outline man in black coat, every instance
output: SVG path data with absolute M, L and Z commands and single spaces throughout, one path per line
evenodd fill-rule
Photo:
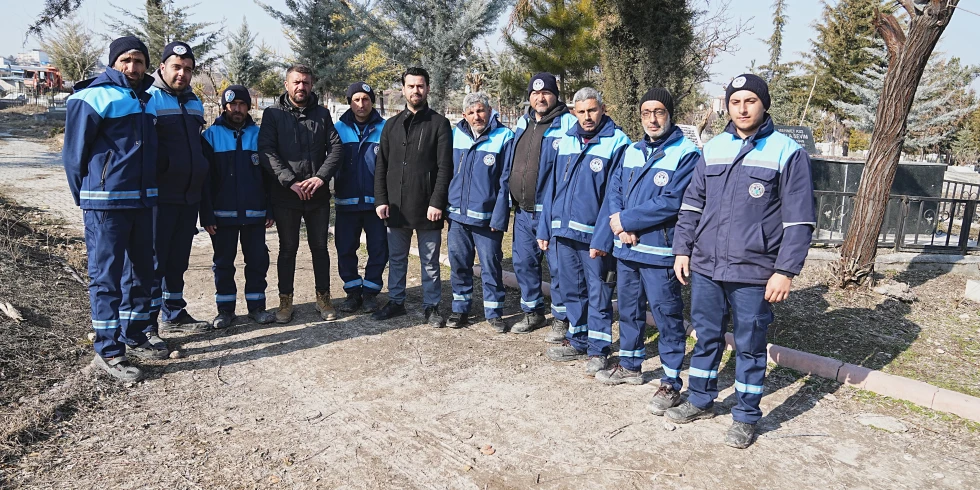
M 286 93 L 280 96 L 278 104 L 267 108 L 263 113 L 258 139 L 259 158 L 263 167 L 272 174 L 278 184 L 271 187 L 271 202 L 280 244 L 277 267 L 279 282 L 280 305 L 276 313 L 276 321 L 284 324 L 291 320 L 293 308 L 293 288 L 296 258 L 299 245 L 301 219 L 305 222 L 314 269 L 317 310 L 325 321 L 334 321 L 337 317 L 330 300 L 328 238 L 330 192 L 326 185 L 338 170 L 344 154 L 342 142 L 333 124 L 329 110 L 319 104 L 317 95 L 312 92 L 313 77 L 311 69 L 304 65 L 294 65 L 287 70 L 285 85 Z
M 404 306 L 407 267 L 412 230 L 416 233 L 422 266 L 423 312 L 427 322 L 434 327 L 443 327 L 445 322 L 438 309 L 441 297 L 440 256 L 444 211 L 448 204 L 448 190 L 453 171 L 452 154 L 452 133 L 448 119 L 430 108 L 427 103 L 429 88 L 429 73 L 423 68 L 411 67 L 403 75 L 403 94 L 406 99 L 406 109 L 387 122 L 382 132 L 375 173 L 375 203 L 378 216 L 386 221 L 388 228 L 389 266 L 389 302 L 372 316 L 375 320 L 382 320 L 407 313 Z

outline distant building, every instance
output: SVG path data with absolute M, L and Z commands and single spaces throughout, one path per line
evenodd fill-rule
M 21 65 L 32 65 L 30 66 L 48 65 L 51 63 L 49 55 L 45 52 L 39 49 L 34 49 L 24 53 L 20 53 L 14 56 L 14 64 Z

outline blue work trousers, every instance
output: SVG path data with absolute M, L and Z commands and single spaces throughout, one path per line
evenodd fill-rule
M 451 268 L 451 281 L 453 294 L 452 311 L 458 313 L 469 313 L 472 301 L 473 285 L 473 267 L 477 253 L 480 261 L 485 319 L 498 318 L 502 316 L 506 292 L 503 282 L 502 265 L 503 254 L 502 249 L 503 231 L 493 231 L 488 227 L 482 227 L 464 224 L 449 220 L 448 249 Z
M 156 318 L 158 314 L 163 321 L 173 321 L 187 305 L 183 297 L 184 275 L 188 268 L 193 239 L 198 232 L 197 224 L 199 211 L 199 203 L 195 204 L 160 204 L 154 208 L 153 219 L 156 260 L 155 277 L 152 294 L 154 306 L 153 323 L 149 328 L 156 330 Z
M 609 355 L 612 338 L 612 295 L 615 283 L 607 282 L 607 275 L 613 269 L 615 260 L 610 254 L 602 257 L 590 258 L 590 245 L 562 237 L 557 237 L 551 246 L 556 247 L 557 267 L 562 287 L 562 299 L 566 308 L 569 327 L 566 337 L 574 348 L 587 353 L 591 356 Z
M 388 260 L 387 227 L 374 211 L 357 211 L 349 212 L 337 210 L 335 218 L 335 231 L 334 235 L 338 258 L 337 258 L 339 274 L 344 283 L 345 292 L 358 295 L 365 294 L 376 295 L 381 292 L 383 285 L 382 275 Z M 360 240 L 362 231 L 366 234 L 368 258 L 363 279 L 359 272 L 357 252 L 361 245 Z
M 538 246 L 536 238 L 537 216 L 534 212 L 526 211 L 516 207 L 514 219 L 512 251 L 512 259 L 513 267 L 521 293 L 521 308 L 526 313 L 542 310 L 544 303 L 542 288 L 542 260 L 545 254 Z M 566 310 L 560 296 L 558 267 L 552 240 L 547 255 L 551 280 L 550 285 L 552 312 L 555 319 L 566 320 Z
M 212 269 L 214 273 L 216 306 L 219 312 L 235 313 L 237 294 L 235 275 L 236 271 L 235 262 L 240 240 L 244 263 L 245 286 L 244 290 L 248 312 L 265 310 L 266 304 L 267 273 L 270 265 L 269 251 L 266 245 L 266 228 L 260 224 L 238 226 L 218 226 L 215 234 L 211 236 L 214 253 Z

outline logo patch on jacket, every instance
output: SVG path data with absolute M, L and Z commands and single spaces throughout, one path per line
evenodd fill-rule
M 749 195 L 753 198 L 760 198 L 764 196 L 765 192 L 765 188 L 762 183 L 755 182 L 757 183 L 752 183 L 749 187 Z
M 662 187 L 666 185 L 669 181 L 669 177 L 666 171 L 659 171 L 654 177 L 654 181 L 655 185 Z
M 601 159 L 597 158 L 596 158 L 591 161 L 589 165 L 591 170 L 596 173 L 600 172 L 601 171 L 603 167 L 603 163 Z
M 554 150 L 557 150 L 560 144 L 561 138 L 557 138 L 553 141 L 552 146 Z
M 379 146 L 377 145 L 375 145 L 373 150 L 375 155 L 377 155 L 379 150 Z
M 251 160 L 253 165 L 259 165 L 259 158 L 258 154 L 253 153 L 251 156 Z
M 493 166 L 495 162 L 495 156 L 490 154 L 489 154 L 484 157 L 483 162 L 486 166 Z

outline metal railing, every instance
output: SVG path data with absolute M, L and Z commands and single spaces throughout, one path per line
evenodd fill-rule
M 888 201 L 882 226 L 878 239 L 878 246 L 900 251 L 955 253 L 966 253 L 980 250 L 980 216 L 977 199 L 958 199 L 892 195 Z M 813 244 L 838 245 L 843 243 L 853 215 L 855 193 L 827 191 L 815 191 L 817 211 L 817 226 L 812 239 Z

